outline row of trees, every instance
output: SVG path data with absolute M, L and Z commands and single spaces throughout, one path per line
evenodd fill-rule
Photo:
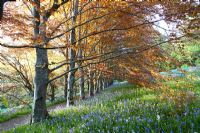
M 160 35 L 155 29 L 155 26 L 164 29 L 156 23 L 163 20 L 175 23 L 184 31 L 191 35 L 195 29 L 194 28 L 198 14 L 198 4 L 194 1 L 156 1 L 137 1 L 133 0 L 125 1 L 106 1 L 64 0 L 38 0 L 28 1 L 24 0 L 21 2 L 17 1 L 18 5 L 9 4 L 4 13 L 5 13 L 2 23 L 1 29 L 4 31 L 4 35 L 10 36 L 11 38 L 20 43 L 11 45 L 1 40 L 0 46 L 4 47 L 5 51 L 0 54 L 0 58 L 1 66 L 5 65 L 4 70 L 0 72 L 0 76 L 14 80 L 13 76 L 10 75 L 4 71 L 7 66 L 11 67 L 20 77 L 23 85 L 34 97 L 33 102 L 33 113 L 32 122 L 38 122 L 47 118 L 48 114 L 46 104 L 47 89 L 48 85 L 54 88 L 55 81 L 63 77 L 65 78 L 64 94 L 67 101 L 67 106 L 74 105 L 75 84 L 78 80 L 80 100 L 86 98 L 86 82 L 88 89 L 88 95 L 92 96 L 112 83 L 113 79 L 126 79 L 133 83 L 141 85 L 150 85 L 156 83 L 156 78 L 160 69 L 158 68 L 159 62 L 169 60 L 168 55 L 161 49 L 160 45 L 166 42 L 173 41 L 184 36 L 176 37 L 174 33 L 167 41 L 158 42 Z M 31 81 L 31 75 L 35 72 L 34 85 Z M 36 60 L 34 65 L 29 62 L 33 59 Z M 16 56 L 18 54 L 22 55 L 18 60 Z M 26 59 L 27 51 L 30 54 Z M 160 17 L 155 18 L 156 14 Z M 186 18 L 191 17 L 190 21 Z M 188 24 L 181 25 L 183 22 Z M 55 92 L 52 88 L 52 94 Z M 12 52 L 12 58 L 10 55 Z

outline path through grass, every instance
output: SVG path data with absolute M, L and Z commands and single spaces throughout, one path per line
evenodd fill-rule
M 28 133 L 50 133 L 83 132 L 89 132 L 93 133 L 102 132 L 128 132 L 151 133 L 157 133 L 164 132 L 171 133 L 200 132 L 200 115 L 199 96 L 195 101 L 195 103 L 191 103 L 186 106 L 180 110 L 172 103 L 174 102 L 169 103 L 168 101 L 160 101 L 159 96 L 161 93 L 157 91 L 146 88 L 138 88 L 132 85 L 127 85 L 125 86 L 117 87 L 109 89 L 100 94 L 93 98 L 83 101 L 76 103 L 76 106 L 63 110 L 55 111 L 57 112 L 52 113 L 53 118 L 37 124 L 22 126 L 7 132 Z

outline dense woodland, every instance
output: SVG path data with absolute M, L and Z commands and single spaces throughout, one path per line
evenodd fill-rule
M 194 0 L 93 0 L 2 0 L 0 10 L 0 114 L 0 132 L 4 130 L 11 132 L 84 132 L 139 132 L 143 133 L 178 132 L 183 133 L 200 131 L 200 44 L 199 40 L 200 34 L 200 1 Z M 16 128 L 11 126 L 9 130 L 3 127 L 7 122 L 31 113 L 31 117 L 26 117 L 31 125 L 19 124 L 24 126 Z M 56 106 L 61 104 L 65 106 L 58 110 L 52 111 L 48 111 L 52 106 Z

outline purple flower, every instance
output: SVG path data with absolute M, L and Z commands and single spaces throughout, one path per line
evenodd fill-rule
M 92 124 L 92 122 L 90 121 L 86 123 L 86 126 L 91 126 Z
M 182 129 L 180 125 L 179 128 L 180 133 L 182 133 Z
M 147 122 L 150 123 L 152 122 L 152 119 L 148 119 Z
M 181 125 L 186 125 L 186 122 L 182 122 Z
M 73 133 L 73 128 L 71 128 L 70 130 L 69 128 L 69 133 Z
M 150 133 L 150 129 L 147 127 L 145 127 L 145 131 L 146 133 Z
M 194 123 L 191 123 L 192 130 L 194 127 Z
M 90 114 L 86 114 L 86 115 L 81 118 L 84 120 L 84 121 L 88 119 L 90 116 Z
M 199 113 L 195 111 L 194 113 L 194 117 L 197 117 L 198 114 Z

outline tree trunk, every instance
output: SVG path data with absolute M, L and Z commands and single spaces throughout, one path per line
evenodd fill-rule
M 75 69 L 74 71 L 75 65 L 75 60 L 76 52 L 72 47 L 77 44 L 75 44 L 76 40 L 76 32 L 75 28 L 73 28 L 70 33 L 70 41 L 71 47 L 70 47 L 68 52 L 69 54 L 68 53 L 69 59 L 69 70 L 70 72 L 68 74 L 68 84 L 67 101 L 67 107 L 74 104 L 73 95 L 74 91 L 75 75 Z M 76 23 L 77 14 L 78 12 L 78 8 L 79 0 L 76 0 L 72 1 L 72 6 L 73 4 L 72 10 L 73 8 L 72 13 L 72 27 L 74 27 Z
M 64 88 L 64 98 L 67 99 L 67 94 L 68 82 L 68 75 L 66 74 L 64 78 L 65 78 L 64 81 L 65 79 L 64 83 L 65 81 L 64 85 L 65 83 Z
M 80 76 L 81 76 L 79 81 L 80 93 L 80 97 L 81 99 L 85 99 L 85 95 L 84 84 L 84 72 L 82 67 L 81 69 L 81 65 L 80 63 L 79 70 Z
M 75 59 L 75 52 L 71 47 L 69 50 L 69 62 L 70 60 L 69 70 L 70 72 L 68 74 L 68 79 L 67 86 L 68 86 L 67 90 L 68 88 L 67 93 L 67 107 L 74 104 L 73 97 L 74 90 L 75 76 L 75 70 L 73 70 L 75 67 L 75 61 L 74 63 Z
M 89 96 L 94 96 L 94 80 L 93 77 L 94 79 L 94 74 L 90 69 L 89 71 Z
M 101 79 L 97 78 L 96 83 L 96 93 L 99 93 L 100 91 L 100 80 Z
M 88 75 L 87 86 L 87 90 L 89 95 L 90 85 L 90 80 Z
M 33 111 L 32 120 L 33 123 L 42 121 L 43 120 L 47 118 L 48 114 L 46 106 L 46 97 L 48 81 L 49 72 L 48 65 L 48 59 L 47 50 L 45 49 L 36 48 L 36 61 L 35 68 L 34 89 Z M 45 30 L 46 26 L 45 25 L 46 19 L 44 18 L 42 19 L 42 23 L 38 20 L 40 20 L 39 10 L 40 6 L 40 1 L 38 0 L 34 0 L 34 1 L 36 4 L 37 5 L 33 7 L 34 23 L 34 35 L 36 44 L 34 45 L 38 45 L 37 40 L 38 42 L 38 37 L 41 36 L 43 40 L 42 40 L 44 44 L 45 42 Z M 40 28 L 41 26 L 44 31 L 41 30 L 40 32 Z
M 85 99 L 85 95 L 84 84 L 84 72 L 82 66 L 82 62 L 80 61 L 77 63 L 78 67 L 78 71 L 80 76 L 79 83 L 80 99 Z M 81 47 L 81 42 L 82 41 L 78 41 L 78 60 L 82 60 L 83 58 L 83 51 Z M 80 40 L 81 36 L 81 25 L 79 28 L 78 39 Z M 80 13 L 79 25 L 80 24 L 81 24 L 82 17 Z
M 99 82 L 99 90 L 102 91 L 103 91 L 103 80 L 101 76 L 100 75 Z
M 33 116 L 32 121 L 34 122 L 38 122 L 45 119 L 48 115 L 46 105 L 46 93 L 48 81 L 48 62 L 47 51 L 44 49 L 36 49 L 37 57 L 35 68 L 35 73 L 34 88 L 35 86 L 34 93 L 33 110 Z

